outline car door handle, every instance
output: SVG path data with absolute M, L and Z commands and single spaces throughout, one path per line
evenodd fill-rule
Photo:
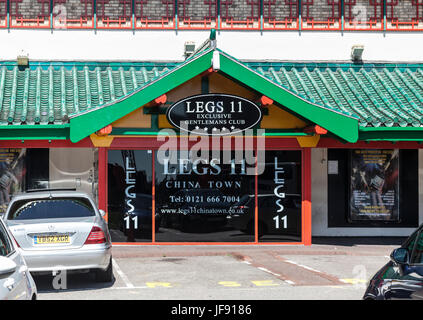
M 4 286 L 4 287 L 8 289 L 9 291 L 13 290 L 13 289 L 15 285 L 15 280 L 13 278 L 9 278 L 5 281 Z

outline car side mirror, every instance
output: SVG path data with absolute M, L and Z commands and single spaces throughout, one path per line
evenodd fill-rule
M 99 211 L 101 216 L 104 217 L 105 217 L 106 213 L 104 210 L 100 209 Z
M 17 267 L 16 263 L 11 259 L 6 257 L 0 257 L 0 276 L 2 276 L 10 274 L 14 272 L 16 272 L 15 271 Z
M 395 264 L 400 265 L 404 265 L 409 263 L 409 253 L 407 249 L 405 248 L 397 248 L 391 253 L 390 258 Z

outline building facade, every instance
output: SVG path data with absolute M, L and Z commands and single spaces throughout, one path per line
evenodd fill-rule
M 422 3 L 416 0 L 292 1 L 239 0 L 223 1 L 102 0 L 84 1 L 0 0 L 0 86 L 1 210 L 5 210 L 12 194 L 30 189 L 71 188 L 89 192 L 105 212 L 114 243 L 163 244 L 312 244 L 312 236 L 407 236 L 421 223 L 423 215 L 421 182 L 423 127 Z M 184 51 L 192 41 L 196 46 L 195 52 Z

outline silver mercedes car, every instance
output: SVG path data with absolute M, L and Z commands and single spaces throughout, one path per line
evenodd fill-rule
M 87 194 L 79 191 L 45 190 L 41 191 L 29 192 L 14 196 L 8 207 L 3 219 L 20 248 L 26 262 L 31 273 L 51 273 L 79 271 L 91 271 L 95 273 L 97 282 L 109 282 L 113 280 L 111 246 L 111 239 L 103 211 L 98 210 L 92 198 Z

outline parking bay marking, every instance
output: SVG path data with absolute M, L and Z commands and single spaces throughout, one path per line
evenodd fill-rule
M 127 288 L 133 288 L 135 287 L 130 281 L 128 278 L 120 268 L 115 259 L 112 259 L 112 261 L 114 268 L 125 284 Z
M 146 286 L 134 286 L 130 284 L 125 287 L 114 287 L 109 289 L 113 289 L 116 290 L 135 289 L 148 289 L 161 287 L 162 288 L 175 288 L 173 287 L 175 286 L 168 282 L 145 282 Z M 256 280 L 252 281 L 249 281 L 257 287 L 261 287 L 280 286 L 280 284 L 276 283 L 272 280 Z M 243 286 L 242 284 L 236 281 L 219 281 L 218 284 L 223 287 L 236 287 L 238 288 Z

